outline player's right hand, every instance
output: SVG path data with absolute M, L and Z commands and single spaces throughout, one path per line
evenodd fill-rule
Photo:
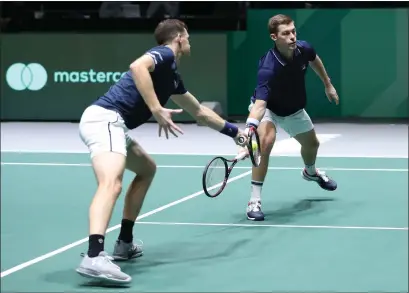
M 254 126 L 247 126 L 244 131 L 243 131 L 239 129 L 239 131 L 235 139 L 236 143 L 239 147 L 237 156 L 235 158 L 239 160 L 243 160 L 249 157 L 249 152 L 247 146 L 247 145 L 249 142 L 249 135 L 250 129 Z M 240 143 L 237 141 L 239 137 L 243 137 L 245 138 L 245 142 L 244 143 Z
M 238 152 L 235 158 L 235 159 L 240 160 L 244 160 L 249 157 L 249 153 L 247 148 L 245 147 L 239 146 Z
M 183 132 L 172 120 L 172 114 L 179 114 L 183 112 L 183 110 L 181 109 L 169 109 L 162 107 L 161 108 L 157 110 L 152 112 L 152 114 L 158 123 L 159 125 L 159 137 L 161 137 L 162 129 L 164 130 L 166 138 L 168 139 L 169 138 L 169 134 L 168 132 L 172 133 L 175 137 L 179 137 L 178 136 L 175 132 L 176 131 L 180 133 L 181 134 L 183 134 Z

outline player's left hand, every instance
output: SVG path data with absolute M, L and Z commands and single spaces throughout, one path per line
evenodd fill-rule
M 334 101 L 336 104 L 337 106 L 339 103 L 339 98 L 336 90 L 332 84 L 328 84 L 330 85 L 325 86 L 325 92 L 327 97 L 330 102 Z
M 239 130 L 235 138 L 234 139 L 235 143 L 239 146 L 244 147 L 248 142 L 248 133 L 239 129 Z

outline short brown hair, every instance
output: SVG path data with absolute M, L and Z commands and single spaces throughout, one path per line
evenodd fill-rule
M 276 34 L 278 31 L 278 27 L 281 25 L 287 25 L 293 22 L 293 19 L 287 15 L 279 14 L 270 18 L 268 22 L 268 29 L 270 34 Z
M 161 21 L 157 26 L 154 32 L 155 39 L 158 44 L 161 45 L 165 44 L 173 40 L 178 34 L 182 34 L 187 27 L 185 23 L 184 22 L 177 19 L 167 19 L 162 21 Z

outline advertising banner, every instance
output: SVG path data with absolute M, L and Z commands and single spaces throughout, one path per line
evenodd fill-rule
M 103 94 L 129 69 L 129 65 L 149 48 L 155 46 L 153 35 L 135 34 L 47 34 L 8 34 L 1 36 L 1 107 L 2 119 L 27 120 L 78 120 L 86 107 L 94 100 Z M 192 34 L 190 38 L 192 46 L 192 54 L 183 58 L 180 65 L 180 70 L 186 86 L 200 101 L 219 100 L 225 112 L 227 108 L 227 101 L 226 34 Z M 185 114 L 175 116 L 175 120 L 192 119 Z M 169 106 L 176 107 L 172 102 Z

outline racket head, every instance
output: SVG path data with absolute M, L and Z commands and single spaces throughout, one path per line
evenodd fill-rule
M 252 128 L 249 129 L 248 139 L 249 139 L 247 147 L 249 152 L 250 158 L 254 167 L 258 167 L 260 165 L 261 159 L 261 146 L 259 137 L 258 133 L 256 129 L 252 127 Z
M 202 183 L 205 194 L 209 197 L 213 198 L 218 196 L 222 192 L 226 185 L 229 173 L 228 168 L 227 160 L 222 157 L 215 157 L 207 164 L 204 170 L 202 178 Z

